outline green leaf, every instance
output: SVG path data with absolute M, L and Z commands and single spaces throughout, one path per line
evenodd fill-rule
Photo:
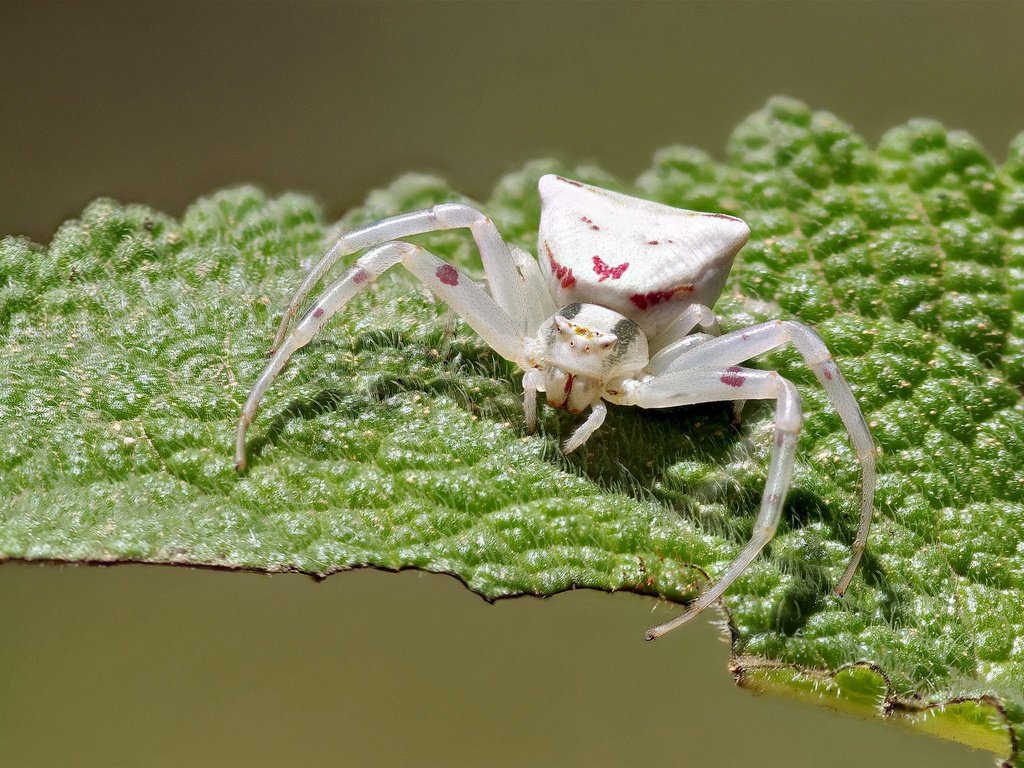
M 251 470 L 240 478 L 232 467 L 233 433 L 241 403 L 263 366 L 280 308 L 330 236 L 316 205 L 298 194 L 269 199 L 251 187 L 200 199 L 178 221 L 149 209 L 100 199 L 59 230 L 47 248 L 13 237 L 0 243 L 0 494 L 0 559 L 170 563 L 325 574 L 357 566 L 451 572 L 487 599 L 584 587 L 633 591 L 685 602 L 726 565 L 750 535 L 771 447 L 772 408 L 750 405 L 741 432 L 731 428 L 728 404 L 660 411 L 617 408 L 578 456 L 563 457 L 556 446 L 577 420 L 544 408 L 538 437 L 523 432 L 518 374 L 404 274 L 381 280 L 295 358 L 273 387 L 249 436 Z M 888 132 L 874 151 L 841 120 L 778 98 L 737 127 L 724 164 L 690 147 L 665 148 L 633 185 L 595 170 L 539 160 L 501 180 L 485 208 L 511 240 L 532 249 L 538 222 L 537 177 L 552 170 L 680 206 L 741 215 L 754 229 L 718 307 L 729 329 L 772 317 L 795 317 L 817 325 L 850 380 L 881 448 L 878 503 L 867 555 L 845 600 L 829 593 L 846 563 L 856 519 L 859 471 L 838 417 L 794 352 L 783 349 L 760 360 L 798 383 L 808 413 L 793 485 L 777 539 L 726 596 L 738 680 L 864 712 L 897 715 L 929 730 L 1012 756 L 1024 732 L 1024 256 L 1024 134 L 1013 142 L 1007 162 L 997 167 L 970 136 L 919 120 Z M 346 226 L 460 197 L 436 177 L 405 176 L 345 217 Z M 479 261 L 465 232 L 421 237 L 436 254 L 472 269 Z

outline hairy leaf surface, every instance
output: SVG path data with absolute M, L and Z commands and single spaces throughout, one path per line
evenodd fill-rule
M 240 478 L 232 467 L 233 433 L 241 404 L 262 369 L 281 307 L 334 232 L 310 199 L 240 187 L 199 200 L 178 220 L 143 207 L 99 200 L 59 230 L 48 247 L 7 237 L 0 251 L 0 559 L 197 564 L 324 575 L 352 567 L 415 568 L 452 573 L 487 599 L 581 588 L 630 590 L 685 602 L 726 566 L 751 534 L 772 443 L 771 405 L 748 405 L 741 430 L 732 428 L 728 403 L 661 411 L 613 408 L 604 427 L 571 458 L 556 450 L 577 419 L 543 408 L 540 435 L 524 434 L 519 375 L 405 274 L 383 278 L 296 357 L 273 387 L 250 434 L 250 470 Z M 859 470 L 840 421 L 796 354 L 783 349 L 759 360 L 797 382 L 807 414 L 794 481 L 777 538 L 725 597 L 734 637 L 734 672 L 748 685 L 830 700 L 855 710 L 894 714 L 1016 759 L 1024 719 L 1024 134 L 998 167 L 971 137 L 922 119 L 891 130 L 873 150 L 840 120 L 779 98 L 738 126 L 722 164 L 697 149 L 670 147 L 632 184 L 595 169 L 539 160 L 501 180 L 484 207 L 510 239 L 533 250 L 539 213 L 536 178 L 551 170 L 674 205 L 741 215 L 754 229 L 718 306 L 728 330 L 771 317 L 796 318 L 817 326 L 850 380 L 881 448 L 878 503 L 868 550 L 848 597 L 840 601 L 830 591 L 846 564 L 857 515 Z M 461 197 L 440 179 L 409 175 L 373 195 L 343 220 L 343 227 Z M 472 270 L 480 263 L 465 232 L 420 237 L 436 253 Z

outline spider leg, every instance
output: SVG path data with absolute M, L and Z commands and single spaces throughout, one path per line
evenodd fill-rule
M 795 321 L 770 321 L 721 336 L 685 353 L 674 361 L 671 369 L 702 368 L 733 365 L 791 342 L 821 384 L 845 426 L 862 468 L 862 499 L 860 520 L 852 546 L 851 560 L 834 591 L 841 597 L 849 587 L 866 544 L 873 508 L 873 500 L 876 483 L 876 449 L 866 422 L 852 391 L 820 336 L 810 328 Z
M 543 380 L 543 376 L 537 368 L 532 368 L 525 372 L 523 377 L 524 399 L 523 405 L 524 409 L 524 416 L 526 427 L 528 433 L 532 433 L 536 430 L 537 414 L 537 395 L 539 391 L 539 387 Z
M 711 336 L 716 337 L 721 334 L 718 318 L 709 307 L 699 304 L 691 304 L 685 308 L 673 322 L 663 331 L 650 341 L 650 348 L 657 353 L 666 350 L 668 347 L 690 335 L 694 329 L 699 326 L 702 332 Z
M 705 333 L 692 333 L 681 338 L 652 355 L 645 369 L 656 376 L 676 369 L 675 363 L 678 358 L 695 347 L 718 337 Z
M 376 245 L 408 236 L 441 230 L 469 228 L 480 252 L 490 292 L 496 302 L 508 315 L 521 322 L 520 332 L 526 332 L 534 314 L 538 323 L 554 311 L 554 307 L 545 313 L 550 299 L 537 263 L 529 254 L 506 243 L 492 221 L 477 209 L 461 203 L 445 203 L 426 209 L 391 217 L 342 234 L 305 278 L 285 308 L 271 350 L 271 355 L 281 346 L 310 291 L 342 256 Z
M 583 422 L 563 444 L 562 449 L 564 454 L 568 454 L 574 451 L 586 442 L 590 437 L 603 423 L 607 414 L 607 407 L 603 401 L 598 398 L 591 406 L 591 412 L 587 419 Z
M 370 249 L 343 275 L 328 287 L 283 340 L 249 394 L 242 411 L 236 434 L 236 468 L 242 470 L 246 466 L 245 439 L 247 428 L 254 418 L 263 395 L 295 351 L 306 345 L 347 302 L 390 267 L 401 264 L 455 311 L 499 354 L 509 360 L 516 361 L 523 355 L 524 340 L 515 323 L 488 292 L 461 271 L 428 252 L 420 246 L 402 242 L 390 242 Z
M 697 303 L 687 307 L 670 326 L 651 342 L 651 348 L 655 351 L 646 369 L 656 375 L 672 370 L 676 359 L 697 345 L 721 335 L 720 325 L 717 317 L 709 307 Z M 745 400 L 736 400 L 732 403 L 733 423 L 738 426 L 741 420 L 741 414 L 745 404 Z M 693 329 L 699 326 L 703 333 L 692 334 Z
M 776 399 L 775 443 L 759 512 L 755 521 L 751 538 L 725 572 L 680 615 L 648 631 L 645 638 L 652 640 L 687 622 L 720 598 L 728 588 L 750 565 L 775 533 L 792 477 L 798 436 L 802 421 L 800 398 L 794 385 L 774 371 L 729 367 L 731 368 L 681 370 L 635 382 L 627 389 L 622 403 L 652 408 L 731 400 L 740 388 L 748 399 Z

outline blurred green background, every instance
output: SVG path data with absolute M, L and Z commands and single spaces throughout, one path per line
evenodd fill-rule
M 56 226 L 98 195 L 142 202 L 178 215 L 191 199 L 223 186 L 255 181 L 270 192 L 309 191 L 336 217 L 397 175 L 410 170 L 438 172 L 469 195 L 484 199 L 499 175 L 547 153 L 597 164 L 627 179 L 644 170 L 654 149 L 681 141 L 721 155 L 731 128 L 775 93 L 792 95 L 847 120 L 873 143 L 886 129 L 918 115 L 971 131 L 1001 160 L 1009 138 L 1024 128 L 1023 5 L 1016 3 L 269 3 L 57 3 L 0 1 L 0 233 L 22 233 L 46 243 Z M 0 568 L 0 753 L 5 764 L 21 766 L 252 765 L 292 764 L 379 765 L 992 765 L 992 756 L 881 724 L 738 690 L 726 670 L 728 649 L 707 621 L 653 643 L 642 643 L 642 631 L 669 612 L 638 596 L 580 593 L 486 605 L 449 577 L 353 572 L 316 584 L 307 578 L 129 566 L 106 569 L 11 565 Z

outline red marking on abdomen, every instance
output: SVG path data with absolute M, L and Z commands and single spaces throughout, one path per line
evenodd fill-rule
M 570 288 L 575 284 L 576 280 L 571 269 L 558 263 L 555 259 L 552 250 L 546 241 L 544 244 L 551 270 L 563 289 Z
M 589 225 L 592 230 L 596 231 L 600 231 L 600 226 L 596 225 L 589 217 L 583 216 L 580 220 L 585 223 Z
M 353 284 L 360 284 L 366 281 L 368 277 L 368 273 L 364 270 L 358 267 L 353 270 L 351 277 Z
M 627 261 L 615 267 L 610 267 L 596 254 L 593 258 L 593 269 L 596 274 L 600 276 L 598 282 L 602 282 L 607 279 L 619 279 L 630 264 Z
M 443 283 L 450 286 L 454 286 L 458 285 L 459 279 L 459 273 L 454 267 L 448 264 L 443 264 L 437 269 L 436 274 L 437 278 Z
M 574 380 L 574 375 L 568 373 L 564 387 L 564 392 L 567 396 L 569 394 L 572 388 Z
M 687 292 L 694 292 L 694 284 L 686 284 L 667 290 L 633 294 L 629 299 L 641 310 L 645 310 L 650 307 L 668 300 L 676 293 L 680 291 Z
M 745 381 L 745 377 L 739 374 L 742 370 L 741 368 L 734 366 L 727 369 L 728 372 L 720 377 L 721 382 L 732 387 L 737 388 L 742 387 Z
M 659 241 L 657 240 L 652 240 L 647 242 L 650 245 L 659 245 Z

